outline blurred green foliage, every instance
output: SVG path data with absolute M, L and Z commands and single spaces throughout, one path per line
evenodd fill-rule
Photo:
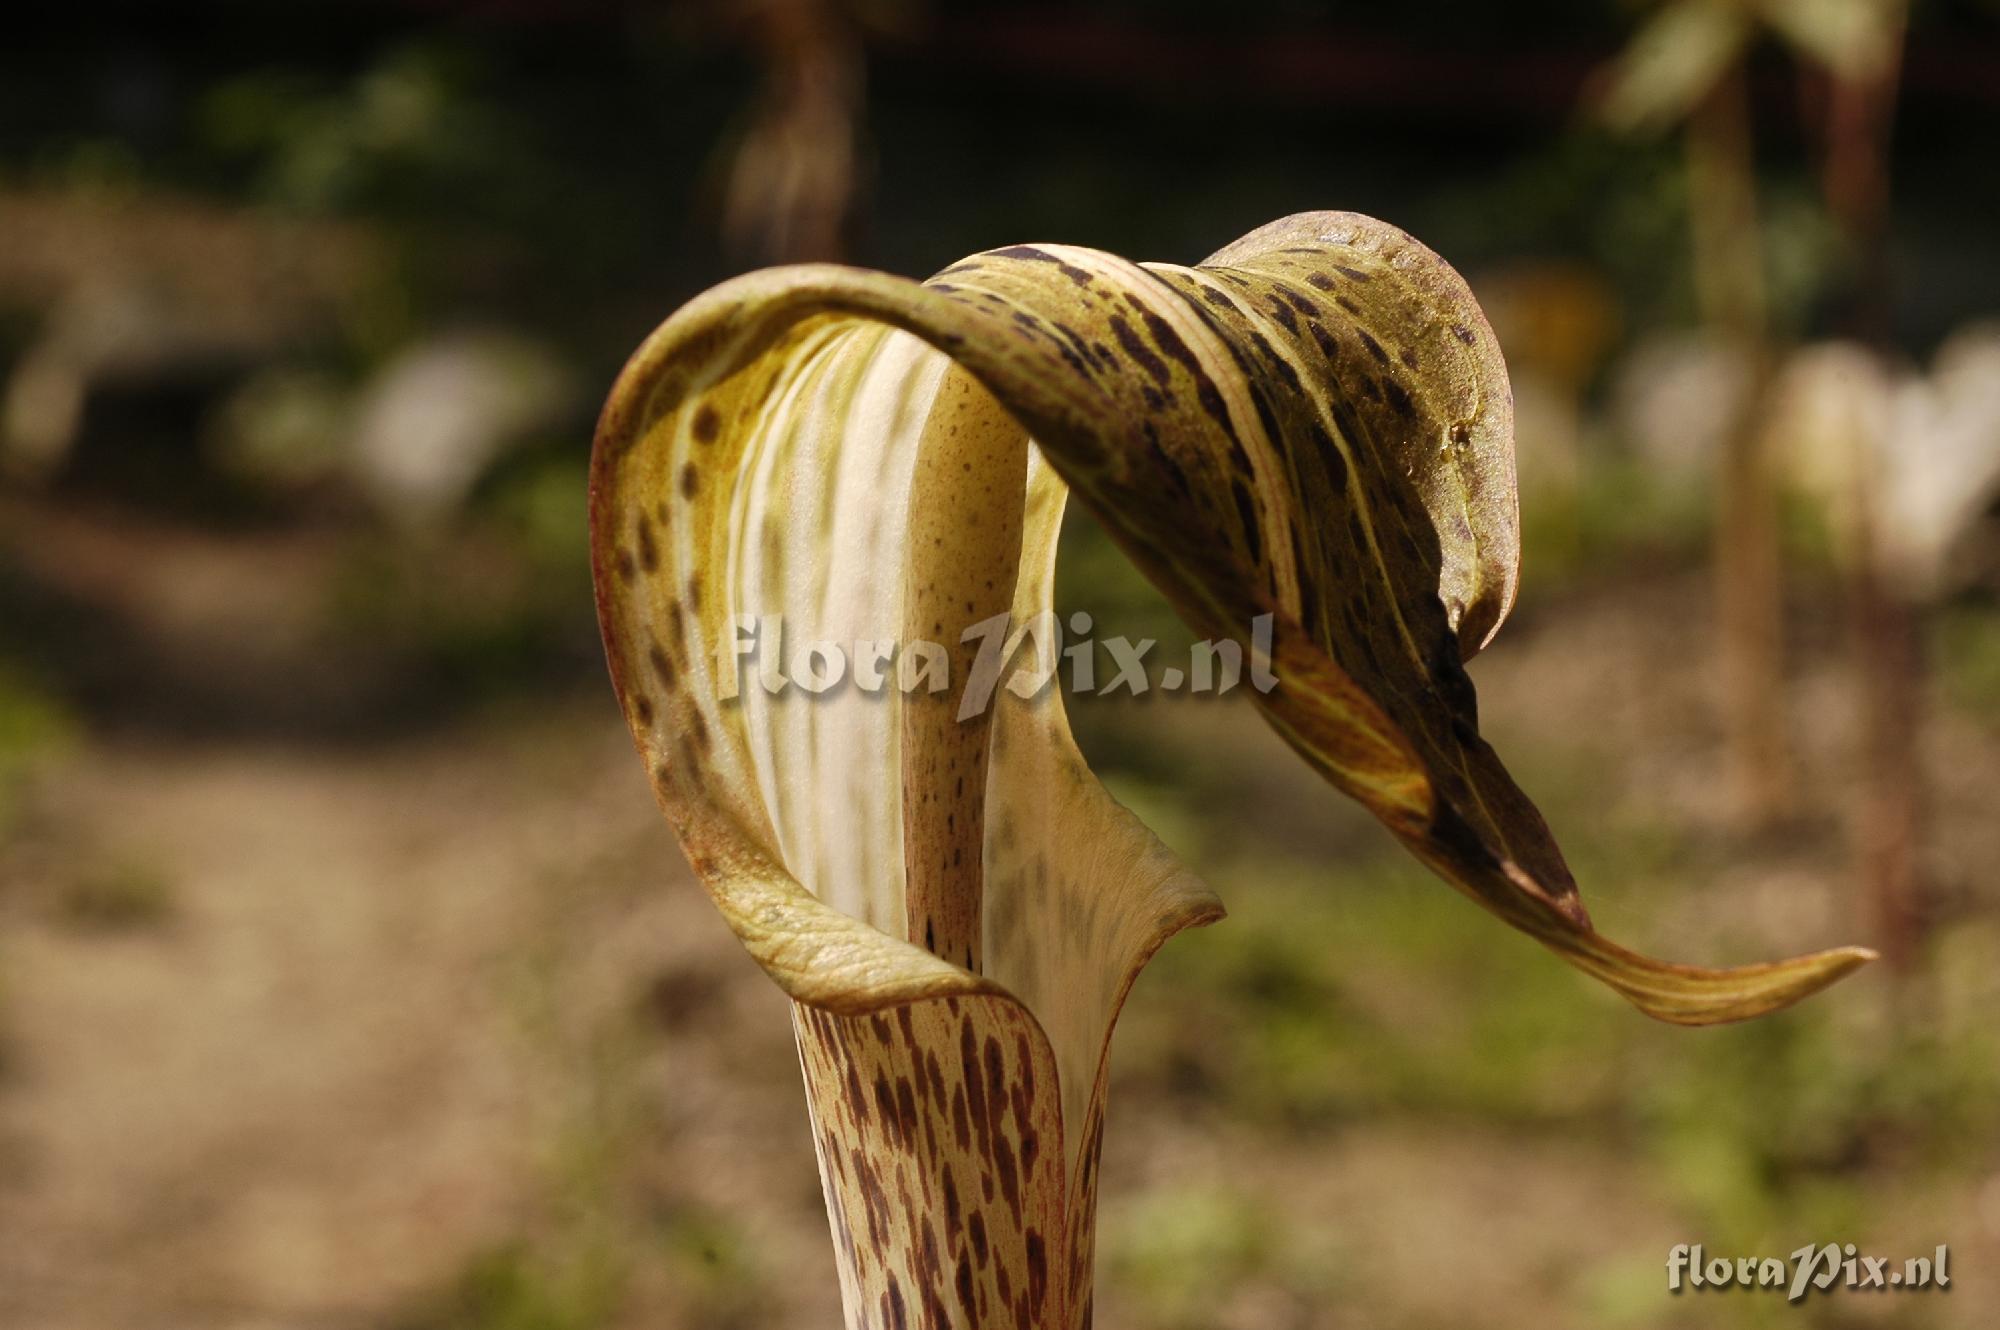
M 1230 906 L 1230 918 L 1169 945 L 1148 971 L 1119 1031 L 1119 1096 L 1173 1096 L 1198 1116 L 1217 1115 L 1288 1133 L 1305 1152 L 1347 1127 L 1390 1121 L 1479 1130 L 1493 1137 L 1595 1143 L 1635 1157 L 1712 1251 L 1790 1250 L 1804 1234 L 1864 1234 L 1889 1182 L 1918 1192 L 1959 1175 L 1966 1162 L 1959 1144 L 2000 1134 L 2000 1031 L 1976 1014 L 2000 965 L 2000 932 L 1978 917 L 1943 926 L 1934 942 L 1937 1021 L 1899 1028 L 1866 1004 L 1809 1003 L 1777 1017 L 1700 1032 L 1654 1026 L 1441 886 L 1385 841 L 1336 859 L 1296 857 L 1220 829 L 1243 825 L 1247 812 L 1169 782 L 1141 775 L 1116 781 L 1114 790 L 1180 847 L 1192 849 Z M 1275 1213 L 1256 1196 L 1165 1191 L 1107 1211 L 1108 1267 L 1173 1326 L 1212 1323 L 1214 1292 L 1187 1275 L 1208 1259 L 1238 1282 L 1285 1264 L 1268 1239 Z M 1516 768 L 1566 836 L 1572 866 L 1624 932 L 1644 934 L 1646 884 L 1701 876 L 1692 848 L 1642 813 L 1606 815 L 1592 763 L 1552 747 L 1517 754 Z M 1657 1258 L 1596 1272 L 1576 1284 L 1579 1309 L 1605 1325 L 1646 1324 L 1659 1311 Z M 1716 1300 L 1712 1326 L 1776 1324 L 1766 1299 Z
M 588 1330 L 606 1323 L 615 1304 L 606 1274 L 591 1261 L 556 1266 L 525 1246 L 509 1245 L 481 1254 L 468 1264 L 453 1290 L 437 1306 L 403 1320 L 395 1330 Z
M 81 930 L 105 933 L 142 931 L 159 927 L 171 920 L 175 909 L 173 881 L 159 865 L 131 857 L 85 869 L 66 885 L 57 904 L 62 920 Z
M 219 82 L 206 90 L 196 109 L 198 139 L 223 159 L 249 163 L 257 176 L 256 192 L 283 206 L 311 212 L 396 211 L 416 203 L 425 206 L 454 189 L 483 191 L 523 169 L 516 137 L 525 127 L 511 123 L 481 85 L 477 56 L 466 48 L 420 42 L 392 49 L 346 83 L 297 70 L 264 69 Z
M 1284 1250 L 1284 1238 L 1255 1198 L 1230 1187 L 1168 1184 L 1107 1204 L 1103 1264 L 1112 1277 L 1137 1290 L 1146 1324 L 1161 1330 L 1204 1330 L 1214 1324 L 1219 1305 L 1235 1291 L 1272 1273 Z
M 1992 726 L 2000 726 L 2000 614 L 1991 603 L 1967 602 L 1950 606 L 1932 621 L 1930 632 L 1930 656 L 1936 663 L 1938 689 L 1946 701 Z
M 74 717 L 52 692 L 35 682 L 26 671 L 0 657 L 0 845 L 4 843 L 18 810 L 18 801 L 27 782 L 38 766 L 59 754 L 77 739 L 78 728 Z
M 1521 536 L 1524 566 L 1532 571 L 1522 582 L 1521 593 L 1530 603 L 1562 594 L 1574 582 L 1613 570 L 1644 566 L 1686 567 L 1697 563 L 1704 554 L 1712 525 L 1712 510 L 1704 492 L 1692 486 L 1663 484 L 1634 459 L 1618 452 L 1589 458 L 1574 486 L 1547 491 L 1521 507 Z
M 368 642 L 405 658 L 416 676 L 461 701 L 491 695 L 534 682 L 594 651 L 586 521 L 584 461 L 572 448 L 531 450 L 506 462 L 482 487 L 456 529 L 447 536 L 384 539 L 378 532 L 359 532 L 347 541 L 340 567 L 326 592 L 325 631 L 333 642 Z

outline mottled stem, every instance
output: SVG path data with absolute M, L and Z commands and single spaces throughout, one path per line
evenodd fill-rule
M 991 732 L 991 706 L 960 718 L 960 703 L 980 653 L 982 637 L 962 640 L 970 627 L 1007 612 L 1013 601 L 1018 569 L 1025 493 L 1027 435 L 977 379 L 955 363 L 946 373 L 922 433 L 910 497 L 909 538 L 914 557 L 907 567 L 901 652 L 907 666 L 916 642 L 937 643 L 948 652 L 948 685 L 937 691 L 905 687 L 902 726 L 902 773 L 907 937 L 933 953 L 977 972 L 981 967 L 983 813 Z

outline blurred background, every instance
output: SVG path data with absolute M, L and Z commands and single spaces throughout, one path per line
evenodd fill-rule
M 1422 0 L 1404 5 L 893 0 L 303 0 L 39 9 L 10 17 L 0 56 L 0 1325 L 28 1330 L 255 1327 L 523 1330 L 834 1326 L 838 1295 L 783 1000 L 728 937 L 659 822 L 605 681 L 588 598 L 583 487 L 591 418 L 626 351 L 686 296 L 750 265 L 830 257 L 921 275 L 980 248 L 1050 239 L 1188 263 L 1265 220 L 1312 207 L 1363 210 L 1408 227 L 1470 276 L 1506 347 L 1519 408 L 1526 581 L 1516 619 L 1474 667 L 1488 733 L 1553 824 L 1607 933 L 1674 958 L 1725 963 L 1862 940 L 1886 960 L 1791 1014 L 1721 1031 L 1656 1027 L 1445 891 L 1230 703 L 1079 703 L 1084 746 L 1109 782 L 1221 890 L 1233 918 L 1173 944 L 1139 985 L 1118 1040 L 1096 1303 L 1105 1330 L 1361 1327 L 1985 1327 L 2000 1323 L 2000 525 L 2000 6 L 1978 0 Z M 1669 1247 L 1775 1256 L 1828 1240 L 1899 1259 L 1951 1244 L 1949 1293 L 1666 1295 Z M 1177 640 L 1164 608 L 1081 519 L 1066 536 L 1063 594 L 1115 630 Z

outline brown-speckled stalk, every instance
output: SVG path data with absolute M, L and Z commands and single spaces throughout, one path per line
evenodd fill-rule
M 918 553 L 904 568 L 903 644 L 928 641 L 947 650 L 948 674 L 943 689 L 914 691 L 904 697 L 901 732 L 906 935 L 933 953 L 977 973 L 981 968 L 984 826 L 992 711 L 984 706 L 959 714 L 985 639 L 968 631 L 1012 607 L 1020 558 L 1028 441 L 1024 430 L 972 374 L 954 364 L 943 375 L 917 445 L 907 527 L 909 547 Z

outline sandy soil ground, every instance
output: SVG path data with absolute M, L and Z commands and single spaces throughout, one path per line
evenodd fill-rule
M 736 947 L 691 879 L 651 801 L 609 699 L 591 694 L 485 710 L 419 736 L 336 744 L 254 732 L 200 741 L 111 726 L 45 771 L 0 867 L 0 1324 L 18 1330 L 509 1325 L 832 1327 L 840 1316 L 784 1003 Z M 1215 1119 L 1140 1087 L 1115 1096 L 1104 1184 L 1107 1251 L 1142 1249 L 1171 1198 L 1225 1185 L 1265 1196 L 1288 1230 L 1283 1268 L 1249 1276 L 1218 1312 L 1217 1329 L 1343 1325 L 1339 1305 L 1397 1306 L 1402 1325 L 1544 1325 L 1569 1271 L 1634 1268 L 1633 1285 L 1655 1281 L 1660 1252 L 1686 1235 L 1613 1142 L 1516 1138 L 1482 1123 L 1357 1122 L 1306 1140 Z M 1480 666 L 1492 728 L 1517 734 L 1576 724 L 1581 715 L 1640 754 L 1606 798 L 1671 800 L 1694 825 L 1720 825 L 1702 680 L 1683 647 L 1700 586 L 1684 580 L 1656 586 L 1639 614 L 1613 596 L 1566 606 L 1559 640 L 1528 613 L 1517 645 Z M 1939 869 L 1958 881 L 2000 858 L 2000 830 L 1961 783 L 1943 783 Z M 2000 1256 L 2000 1186 L 1981 1190 L 1968 1159 L 1968 1183 L 1934 1220 Z M 1833 718 L 1801 728 L 1809 781 L 1836 781 L 1847 740 Z M 1990 735 L 1945 729 L 1932 756 L 1940 771 L 1993 764 Z M 1973 1326 L 1994 1307 L 1990 1284 L 1931 1309 L 1933 1325 Z M 1098 1300 L 1104 1330 L 1146 1325 L 1143 1303 L 1112 1288 Z M 1831 940 L 1847 928 L 1838 910 L 1817 921 L 1779 920 L 1791 943 Z M 1629 1324 L 1700 1325 L 1699 1308 L 1652 1307 Z M 1187 742 L 1208 749 L 1243 726 L 1220 712 Z M 1244 771 L 1272 772 L 1266 740 L 1245 738 Z M 1278 822 L 1286 813 L 1287 782 L 1266 774 Z M 1808 666 L 1804 692 L 1835 687 Z

